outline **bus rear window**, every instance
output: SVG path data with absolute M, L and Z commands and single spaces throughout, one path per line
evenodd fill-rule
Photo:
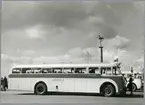
M 12 73 L 20 73 L 21 72 L 21 68 L 13 68 L 12 71 Z

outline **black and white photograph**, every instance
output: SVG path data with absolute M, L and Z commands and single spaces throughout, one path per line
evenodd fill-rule
M 108 2 L 102 1 L 70 1 L 64 0 L 58 1 L 43 1 L 39 0 L 35 1 L 31 0 L 32 1 L 2 1 L 1 8 L 1 82 L 0 103 L 38 103 L 53 103 L 62 105 L 66 103 L 88 105 L 92 104 L 99 105 L 142 105 L 144 97 L 144 37 L 145 33 L 144 10 L 145 1 L 140 1 L 118 2 L 112 1 Z

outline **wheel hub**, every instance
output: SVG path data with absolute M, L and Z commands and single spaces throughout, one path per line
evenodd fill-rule
M 38 87 L 38 92 L 41 92 L 39 93 L 43 92 L 44 88 L 43 90 L 43 87 Z
M 107 94 L 110 94 L 111 92 L 111 90 L 108 86 L 105 90 L 106 95 Z

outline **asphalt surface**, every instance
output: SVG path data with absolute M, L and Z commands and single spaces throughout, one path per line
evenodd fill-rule
M 134 94 L 133 96 L 129 96 L 129 94 L 127 91 L 127 95 L 122 97 L 121 96 L 107 97 L 100 96 L 99 94 L 86 94 L 78 93 L 80 94 L 64 93 L 53 93 L 45 95 L 35 95 L 31 92 L 17 91 L 1 91 L 1 103 L 34 103 L 38 103 L 34 105 L 36 105 L 40 103 L 50 103 L 62 105 L 67 104 L 89 105 L 122 105 L 144 105 L 143 102 L 143 92 L 139 91 L 140 92 L 134 92 Z

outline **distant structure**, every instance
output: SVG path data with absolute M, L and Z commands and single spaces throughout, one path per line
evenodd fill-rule
M 103 61 L 103 47 L 102 42 L 104 38 L 99 35 L 100 44 L 99 48 L 100 48 L 101 55 L 100 58 L 101 60 L 101 64 Z

